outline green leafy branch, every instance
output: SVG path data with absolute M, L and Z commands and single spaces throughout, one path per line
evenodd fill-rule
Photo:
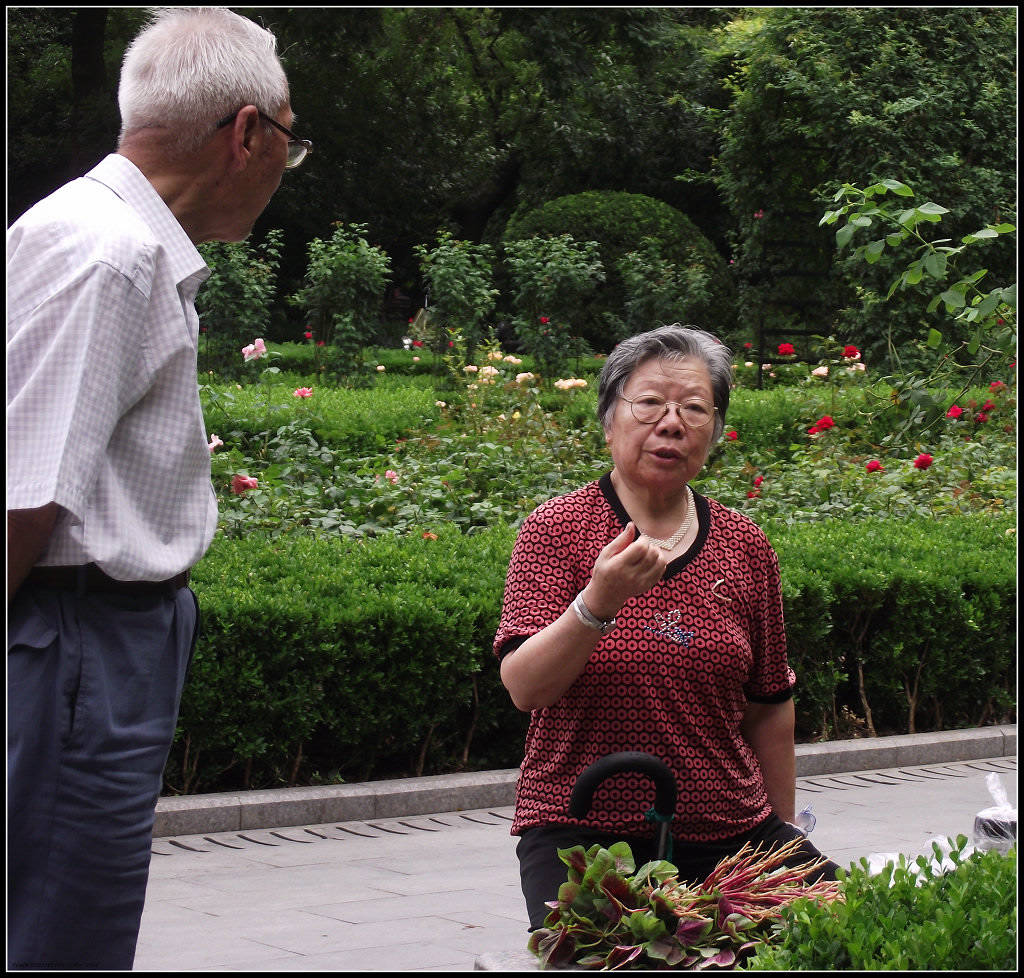
M 818 225 L 833 225 L 846 218 L 836 232 L 836 242 L 840 251 L 849 246 L 860 230 L 872 228 L 883 233 L 856 247 L 851 254 L 872 265 L 880 262 L 887 253 L 895 260 L 895 250 L 909 245 L 915 249 L 915 257 L 892 280 L 885 299 L 890 300 L 897 291 L 932 281 L 942 290 L 934 292 L 926 307 L 929 315 L 942 308 L 951 319 L 956 340 L 949 343 L 938 328 L 930 327 L 925 342 L 927 347 L 943 355 L 931 377 L 910 377 L 897 384 L 891 399 L 896 405 L 911 396 L 919 408 L 911 420 L 920 421 L 926 407 L 939 408 L 938 402 L 929 405 L 924 389 L 937 381 L 948 381 L 954 371 L 968 370 L 971 376 L 960 384 L 964 392 L 979 378 L 982 371 L 1009 360 L 1016 348 L 1016 283 L 984 291 L 980 284 L 988 273 L 986 267 L 960 273 L 959 266 L 967 251 L 1006 234 L 1015 234 L 1016 226 L 1008 223 L 991 224 L 961 238 L 957 245 L 949 238 L 928 240 L 921 229 L 940 222 L 949 209 L 933 202 L 905 206 L 882 199 L 891 193 L 905 202 L 915 194 L 909 186 L 895 179 L 885 179 L 864 188 L 844 182 L 832 200 L 839 206 L 826 210 Z

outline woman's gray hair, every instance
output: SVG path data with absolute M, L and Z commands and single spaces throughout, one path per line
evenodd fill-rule
M 673 361 L 688 357 L 696 357 L 704 363 L 709 372 L 716 411 L 713 432 L 712 443 L 717 442 L 723 434 L 733 378 L 732 373 L 732 352 L 711 334 L 693 327 L 674 324 L 661 327 L 632 337 L 619 343 L 608 357 L 600 374 L 598 393 L 598 417 L 603 427 L 608 430 L 619 398 L 632 373 L 642 364 L 652 359 Z
M 276 117 L 289 102 L 288 82 L 276 52 L 275 35 L 224 7 L 198 8 L 161 8 L 127 49 L 123 62 L 118 97 L 122 121 L 121 138 L 138 130 L 153 127 L 173 130 L 174 148 L 191 153 L 211 136 L 217 122 L 250 103 L 270 117 Z

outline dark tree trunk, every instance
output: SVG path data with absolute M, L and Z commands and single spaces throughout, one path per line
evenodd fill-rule
M 83 8 L 76 11 L 73 25 L 71 59 L 72 95 L 72 112 L 70 132 L 70 145 L 69 177 L 76 177 L 87 171 L 115 147 L 110 142 L 109 132 L 116 115 L 116 106 L 109 88 L 104 57 L 104 44 L 108 8 Z

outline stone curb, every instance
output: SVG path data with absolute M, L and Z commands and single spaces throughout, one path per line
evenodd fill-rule
M 518 768 L 367 783 L 164 797 L 157 802 L 154 838 L 400 817 L 513 805 Z M 963 730 L 796 745 L 797 777 L 803 777 L 1016 755 L 1016 724 Z

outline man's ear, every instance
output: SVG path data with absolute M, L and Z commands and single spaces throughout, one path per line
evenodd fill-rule
M 244 170 L 250 163 L 255 153 L 256 149 L 254 142 L 262 131 L 262 125 L 257 108 L 253 105 L 247 105 L 238 112 L 229 128 L 232 166 L 238 170 Z

